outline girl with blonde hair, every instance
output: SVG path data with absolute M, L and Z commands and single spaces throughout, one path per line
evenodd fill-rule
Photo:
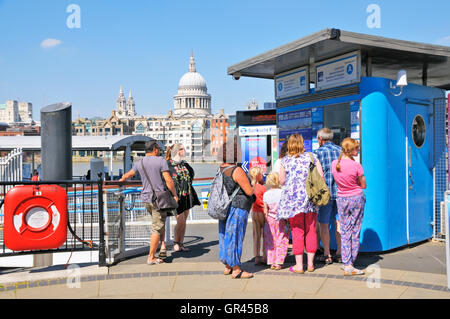
M 293 246 L 293 254 L 295 255 L 296 265 L 288 269 L 292 272 L 303 274 L 303 257 L 304 249 L 306 246 L 307 258 L 307 270 L 310 272 L 314 271 L 314 256 L 317 249 L 317 237 L 316 230 L 317 208 L 309 199 L 306 192 L 306 179 L 308 174 L 311 161 L 310 153 L 305 152 L 303 137 L 299 134 L 292 134 L 288 140 L 288 151 L 286 156 L 282 158 L 279 176 L 280 181 L 280 185 L 284 185 L 282 190 L 279 207 L 277 215 L 277 220 L 282 219 L 288 219 L 291 227 Z M 320 175 L 323 177 L 322 167 L 315 154 L 313 154 L 314 161 Z
M 271 269 L 276 270 L 281 270 L 287 253 L 289 242 L 287 227 L 287 219 L 277 219 L 277 215 L 281 197 L 281 190 L 279 182 L 279 174 L 276 172 L 271 172 L 266 178 L 266 185 L 269 189 L 263 194 L 264 212 L 266 219 L 264 230 L 264 250 L 267 257 L 267 264 L 271 265 Z
M 255 258 L 255 265 L 260 264 L 264 264 L 266 257 L 264 253 L 263 244 L 262 246 L 263 239 L 262 239 L 265 222 L 264 209 L 263 196 L 266 191 L 266 188 L 263 184 L 263 173 L 261 167 L 252 167 L 249 171 L 249 175 L 251 182 L 251 184 L 254 188 L 254 195 L 256 196 L 256 200 L 253 204 L 251 210 L 252 217 L 253 237 L 253 250 Z M 263 250 L 263 256 L 261 256 L 261 250 Z
M 344 266 L 344 275 L 361 275 L 365 272 L 353 267 L 359 250 L 361 225 L 364 213 L 365 200 L 365 196 L 363 191 L 366 187 L 366 182 L 362 165 L 354 159 L 358 154 L 360 146 L 357 140 L 350 138 L 345 138 L 341 144 L 342 150 L 338 159 L 332 162 L 332 172 L 338 188 L 336 201 L 338 210 L 339 221 L 341 232 L 341 255 Z

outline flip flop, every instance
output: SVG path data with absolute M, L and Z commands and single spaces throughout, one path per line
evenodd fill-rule
M 253 278 L 253 274 L 248 273 L 249 275 L 243 277 L 242 274 L 245 272 L 242 270 L 236 275 L 232 275 L 232 279 L 248 279 Z
M 147 259 L 147 264 L 150 265 L 154 265 L 164 263 L 164 261 L 160 258 L 156 258 L 156 259 L 152 261 L 148 261 Z
M 350 272 L 351 271 L 344 271 L 344 276 L 352 276 L 359 275 L 363 275 L 366 273 L 362 270 L 358 270 L 360 269 L 352 268 L 354 269 Z
M 167 256 L 167 251 L 165 250 L 160 250 L 159 255 L 157 256 L 164 258 L 168 257 Z
M 291 272 L 299 274 L 304 274 L 304 270 L 294 270 L 293 267 L 290 267 L 289 270 Z
M 272 265 L 270 269 L 275 270 L 281 270 L 282 268 L 282 266 L 280 265 Z

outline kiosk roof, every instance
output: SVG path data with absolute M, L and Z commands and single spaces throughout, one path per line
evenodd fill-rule
M 231 75 L 238 73 L 242 76 L 273 79 L 276 75 L 304 65 L 309 65 L 350 52 L 360 50 L 361 54 L 362 65 L 366 66 L 369 56 L 371 60 L 372 70 L 371 76 L 382 77 L 396 80 L 398 70 L 402 69 L 407 70 L 408 82 L 436 87 L 450 90 L 450 47 L 393 39 L 370 35 L 350 32 L 337 29 L 325 29 L 236 64 L 229 67 L 227 73 Z M 310 81 L 315 81 L 315 72 L 310 68 Z M 362 75 L 367 75 L 364 67 L 362 67 Z

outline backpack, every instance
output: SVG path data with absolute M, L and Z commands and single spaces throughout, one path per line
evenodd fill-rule
M 312 153 L 309 153 L 311 160 L 308 173 L 306 180 L 306 192 L 311 202 L 316 206 L 324 206 L 329 203 L 330 197 L 330 192 L 324 180 L 317 170 L 314 159 Z
M 210 193 L 208 199 L 207 214 L 214 219 L 223 220 L 227 220 L 228 213 L 231 203 L 233 199 L 236 195 L 240 188 L 241 187 L 237 187 L 234 191 L 231 196 L 229 196 L 224 183 L 224 177 L 223 172 L 228 169 L 235 166 L 229 166 L 221 172 L 219 168 L 214 178 L 210 189 Z

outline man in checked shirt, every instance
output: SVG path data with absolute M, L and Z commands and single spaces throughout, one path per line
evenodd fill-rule
M 318 260 L 326 264 L 330 264 L 334 261 L 341 262 L 341 257 L 340 253 L 341 249 L 341 243 L 339 223 L 335 218 L 338 218 L 336 201 L 337 195 L 337 186 L 333 178 L 331 166 L 332 161 L 338 159 L 341 149 L 341 148 L 333 143 L 333 132 L 328 128 L 325 127 L 317 132 L 317 137 L 320 148 L 314 151 L 318 158 L 322 166 L 324 174 L 324 178 L 331 195 L 330 200 L 328 204 L 319 208 L 318 217 L 320 239 L 322 242 L 323 250 L 323 255 L 317 256 Z M 333 259 L 330 253 L 330 241 L 329 224 L 332 220 L 335 224 L 337 249 L 336 253 Z

